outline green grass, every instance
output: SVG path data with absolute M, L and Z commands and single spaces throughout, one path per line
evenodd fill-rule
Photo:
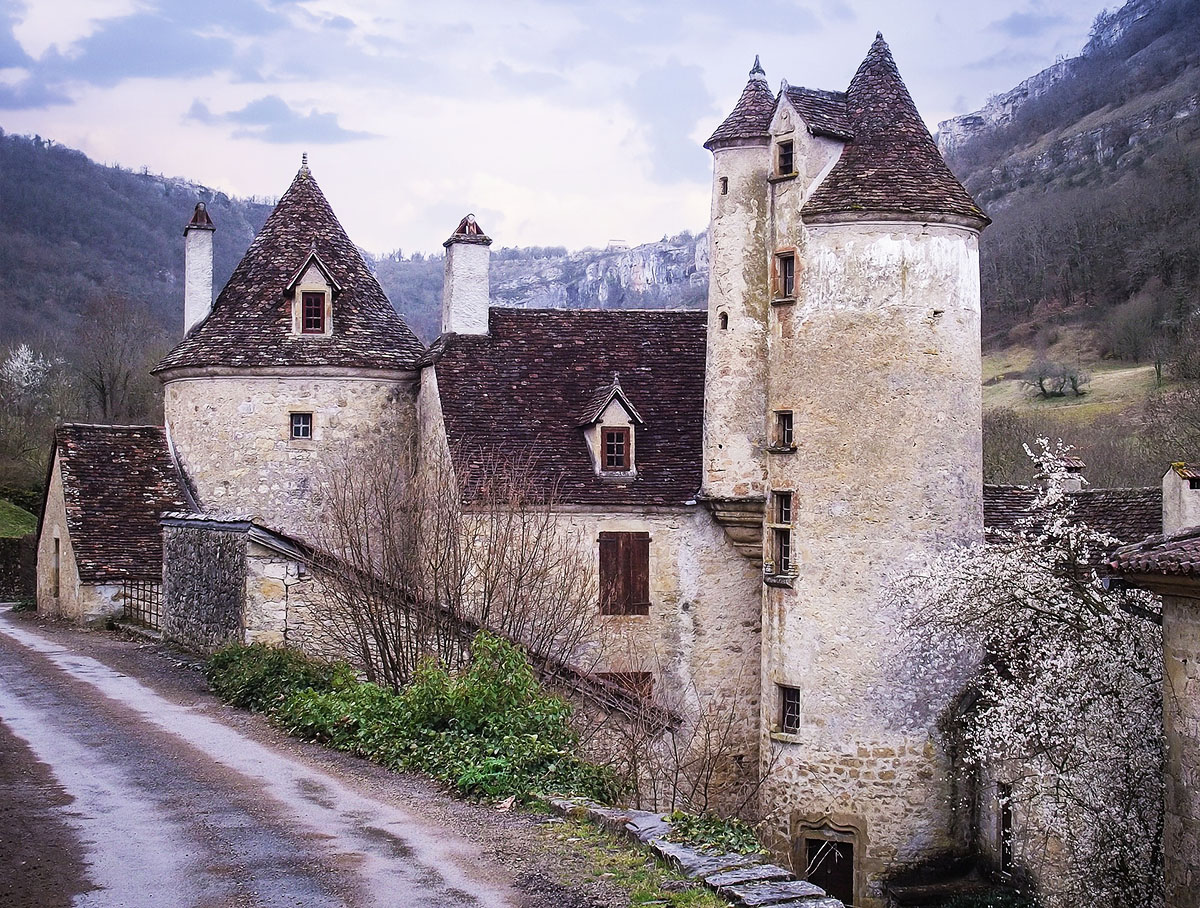
M 585 821 L 570 820 L 554 828 L 554 835 L 574 852 L 585 854 L 594 879 L 603 880 L 617 886 L 627 892 L 632 906 L 666 906 L 670 908 L 728 908 L 728 903 L 711 892 L 634 846 L 620 844 L 608 833 Z
M 6 500 L 0 499 L 0 537 L 22 537 L 37 530 L 37 517 L 31 513 Z

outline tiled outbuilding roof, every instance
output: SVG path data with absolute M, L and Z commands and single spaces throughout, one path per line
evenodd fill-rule
M 163 555 L 160 514 L 187 508 L 186 499 L 168 447 L 164 429 L 156 426 L 109 426 L 66 424 L 56 431 L 56 449 L 64 496 L 68 528 L 80 578 L 84 582 L 103 582 L 126 578 L 151 578 L 161 576 Z
M 701 445 L 706 339 L 706 314 L 701 311 L 594 310 L 547 310 L 492 308 L 489 314 L 490 336 L 448 336 L 441 341 L 436 373 L 449 442 L 457 455 L 479 468 L 498 453 L 533 458 L 538 468 L 555 474 L 562 502 L 598 505 L 679 505 L 693 498 L 701 486 Z M 595 475 L 579 416 L 595 399 L 598 385 L 617 371 L 623 392 L 636 403 L 642 422 L 636 429 L 636 479 L 616 479 Z
M 703 146 L 711 150 L 725 143 L 736 143 L 742 140 L 768 138 L 770 125 L 776 106 L 776 98 L 756 57 L 749 79 L 735 107 Z
M 412 369 L 424 350 L 420 342 L 399 317 L 360 254 L 341 226 L 308 168 L 303 165 L 219 295 L 208 318 L 201 322 L 154 368 L 156 373 L 184 367 L 344 367 L 396 370 Z M 285 291 L 290 280 L 314 251 L 342 289 L 333 295 L 331 336 L 297 335 L 292 332 L 291 299 Z
M 1162 493 L 1160 488 L 1096 488 L 1067 493 L 1076 517 L 1093 529 L 1111 535 L 1126 544 L 1162 531 Z M 1039 490 L 1029 486 L 1001 485 L 984 485 L 984 523 L 988 530 L 1014 531 L 1020 529 L 1020 522 L 1028 517 Z
M 882 35 L 878 35 L 846 91 L 846 108 L 852 140 L 844 148 L 837 163 L 801 209 L 805 216 L 859 211 L 916 214 L 952 215 L 988 223 L 986 215 L 947 167 L 914 104 Z
M 1200 528 L 1193 528 L 1170 536 L 1159 534 L 1134 544 L 1122 547 L 1113 552 L 1109 565 L 1110 569 L 1123 574 L 1159 574 L 1200 578 Z
M 810 129 L 814 134 L 827 136 L 845 141 L 853 139 L 854 135 L 846 104 L 846 94 L 842 92 L 834 92 L 789 86 L 785 92 L 788 99 L 804 119 Z

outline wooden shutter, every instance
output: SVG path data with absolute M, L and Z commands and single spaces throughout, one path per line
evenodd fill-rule
M 629 595 L 627 612 L 634 614 L 648 614 L 650 601 L 649 586 L 649 535 L 645 533 L 626 533 L 627 540 L 626 548 L 629 577 L 628 587 Z
M 602 614 L 649 614 L 649 533 L 615 533 L 601 532 L 599 541 L 600 557 L 600 601 Z

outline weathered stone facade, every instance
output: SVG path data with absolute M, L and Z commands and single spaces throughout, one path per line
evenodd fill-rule
M 1163 626 L 1165 667 L 1164 680 L 1164 712 L 1168 769 L 1163 842 L 1168 908 L 1200 908 L 1200 589 L 1191 596 L 1164 595 Z
M 399 451 L 415 445 L 415 375 L 363 375 L 347 369 L 328 377 L 306 375 L 270 375 L 238 374 L 171 378 L 165 386 L 165 411 L 167 424 L 176 453 L 203 509 L 214 514 L 249 516 L 281 532 L 307 535 L 313 518 L 313 506 L 324 472 L 363 444 L 382 437 L 391 438 Z M 311 413 L 311 438 L 291 438 L 290 414 Z

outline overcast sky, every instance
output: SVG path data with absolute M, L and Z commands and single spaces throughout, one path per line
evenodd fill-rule
M 233 194 L 278 197 L 293 178 L 302 152 L 354 241 L 371 251 L 434 250 L 469 210 L 499 245 L 603 245 L 615 239 L 636 243 L 707 224 L 711 159 L 700 145 L 735 103 L 757 53 L 771 82 L 843 90 L 880 29 L 928 123 L 968 111 L 1083 45 L 1099 0 L 902 0 L 457 0 L 0 0 L 0 126 L 7 132 L 37 134 L 84 151 L 95 160 L 188 178 Z

